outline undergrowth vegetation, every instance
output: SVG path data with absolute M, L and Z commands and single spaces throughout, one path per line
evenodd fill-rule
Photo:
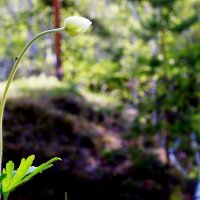
M 32 77 L 28 79 L 17 80 L 14 89 L 16 93 L 11 90 L 5 112 L 4 124 L 5 128 L 5 148 L 4 153 L 5 159 L 5 163 L 11 159 L 16 163 L 20 162 L 18 154 L 25 157 L 31 154 L 38 155 L 35 165 L 45 160 L 52 158 L 50 157 L 58 156 L 62 158 L 62 162 L 57 164 L 49 173 L 43 174 L 25 186 L 15 191 L 9 198 L 19 199 L 22 193 L 25 198 L 32 199 L 50 199 L 63 198 L 64 191 L 68 191 L 68 198 L 79 199 L 83 197 L 89 199 L 123 199 L 142 198 L 146 199 L 150 197 L 156 200 L 161 198 L 165 199 L 166 193 L 162 186 L 168 183 L 168 172 L 162 159 L 158 159 L 157 153 L 152 150 L 144 149 L 149 146 L 147 138 L 130 139 L 126 139 L 134 117 L 130 121 L 130 115 L 124 115 L 125 109 L 120 103 L 119 99 L 109 96 L 107 100 L 105 96 L 74 88 L 70 88 L 65 82 L 60 82 L 53 78 L 41 77 Z M 182 193 L 190 195 L 193 192 L 188 189 L 180 175 L 174 173 L 171 177 L 170 185 L 174 188 L 174 192 L 180 191 L 180 198 Z M 25 89 L 33 82 L 37 83 L 36 88 L 32 87 L 29 91 Z M 38 188 L 37 183 L 39 180 L 44 186 Z M 33 186 L 35 192 L 26 189 Z M 104 104 L 98 104 L 102 99 L 104 97 Z M 37 193 L 42 194 L 38 198 Z M 48 91 L 48 85 L 51 85 Z

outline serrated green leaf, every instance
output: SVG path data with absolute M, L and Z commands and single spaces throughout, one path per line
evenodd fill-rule
M 9 186 L 11 182 L 13 175 L 14 167 L 14 163 L 11 161 L 9 161 L 6 165 L 6 169 L 3 170 L 3 174 L 6 174 L 6 178 L 2 181 L 2 185 L 3 191 L 1 192 L 6 193 L 8 190 L 9 192 Z
M 16 173 L 13 178 L 10 184 L 8 189 L 11 190 L 12 190 L 19 185 L 21 181 L 27 173 L 32 164 L 35 157 L 36 156 L 32 155 L 30 156 L 26 159 L 23 158 L 21 161 L 19 168 L 18 168 Z
M 49 168 L 53 166 L 53 164 L 52 163 L 56 161 L 61 160 L 60 158 L 56 157 L 42 164 L 38 167 L 31 166 L 35 157 L 36 156 L 32 155 L 27 158 L 28 159 L 22 158 L 22 159 L 18 169 L 16 170 L 14 170 L 14 163 L 11 161 L 8 162 L 5 169 L 3 169 L 3 174 L 4 175 L 0 176 L 0 180 L 2 180 L 2 186 L 1 190 L 4 197 L 8 197 L 8 196 L 15 188 L 24 183 L 28 181 L 33 177 L 39 173 L 40 173 Z
M 33 172 L 37 167 L 33 166 L 31 166 L 27 172 L 26 175 L 27 175 Z M 14 170 L 13 172 L 13 176 L 16 174 L 17 170 Z
M 60 158 L 56 157 L 50 160 L 45 163 L 44 163 L 39 166 L 31 173 L 25 177 L 24 178 L 20 183 L 20 184 L 24 183 L 28 181 L 32 178 L 39 173 L 40 173 L 49 168 L 53 166 L 53 165 L 52 163 L 56 161 L 60 161 L 62 159 Z

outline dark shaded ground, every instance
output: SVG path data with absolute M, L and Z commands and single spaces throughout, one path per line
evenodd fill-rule
M 4 119 L 4 163 L 11 160 L 19 164 L 22 157 L 26 157 L 32 154 L 36 154 L 36 166 L 55 156 L 61 157 L 62 161 L 55 164 L 53 168 L 36 177 L 29 183 L 19 188 L 10 197 L 11 200 L 18 200 L 47 199 L 51 200 L 64 199 L 64 192 L 67 191 L 70 200 L 77 200 L 81 199 L 94 200 L 106 200 L 110 199 L 121 200 L 145 200 L 149 199 L 158 200 L 167 200 L 166 187 L 169 184 L 165 166 L 152 155 L 147 154 L 130 145 L 131 143 L 123 139 L 124 123 L 120 113 L 114 112 L 110 114 L 106 111 L 96 111 L 79 97 L 67 96 L 69 97 L 53 98 L 47 102 L 41 101 L 38 105 L 38 101 L 22 99 L 15 101 L 10 100 L 6 106 L 6 111 Z M 173 190 L 178 185 L 182 184 L 178 177 L 172 176 L 170 180 L 170 186 Z M 191 194 L 192 192 L 188 186 L 184 194 Z M 184 199 L 190 200 L 190 196 Z

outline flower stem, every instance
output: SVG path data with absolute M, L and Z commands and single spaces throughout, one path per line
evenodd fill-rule
M 34 42 L 35 41 L 42 36 L 51 33 L 60 32 L 64 30 L 64 27 L 61 28 L 53 29 L 42 32 L 37 35 L 31 40 L 28 42 L 19 55 L 9 76 L 5 89 L 3 95 L 1 102 L 0 109 L 0 176 L 1 174 L 2 168 L 2 164 L 3 146 L 3 117 L 4 109 L 8 92 L 9 88 L 10 85 L 13 79 L 18 68 L 18 66 L 24 55 L 29 48 Z
M 4 197 L 4 200 L 8 200 L 8 195 Z

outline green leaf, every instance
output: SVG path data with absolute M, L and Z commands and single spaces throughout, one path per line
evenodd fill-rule
M 53 165 L 52 163 L 56 161 L 60 161 L 61 159 L 57 157 L 54 158 L 50 160 L 45 163 L 44 163 L 39 166 L 31 173 L 24 178 L 20 183 L 21 184 L 26 182 L 30 180 L 31 178 L 39 173 L 40 173 L 49 168 L 53 166 Z
M 40 173 L 49 168 L 53 166 L 53 164 L 52 163 L 56 161 L 61 160 L 60 158 L 56 157 L 44 163 L 37 167 L 33 166 L 31 166 L 35 157 L 36 156 L 32 155 L 27 158 L 28 159 L 22 158 L 22 159 L 18 169 L 16 170 L 14 170 L 14 163 L 11 161 L 10 161 L 6 164 L 6 168 L 4 169 L 3 170 L 2 176 L 0 176 L 0 181 L 2 181 L 2 193 L 4 197 L 7 197 L 9 194 L 11 192 L 17 187 L 22 184 L 28 181 L 33 177 L 39 173 Z
M 9 189 L 10 184 L 13 176 L 14 167 L 14 163 L 11 161 L 9 161 L 6 165 L 6 169 L 3 170 L 3 174 L 6 174 L 6 178 L 3 179 L 2 183 L 3 193 L 6 193 Z
M 9 186 L 9 190 L 11 190 L 18 186 L 20 183 L 20 182 L 24 177 L 27 173 L 32 164 L 35 157 L 36 156 L 32 155 L 30 156 L 25 160 L 24 158 L 22 159 L 19 167 L 11 182 Z

